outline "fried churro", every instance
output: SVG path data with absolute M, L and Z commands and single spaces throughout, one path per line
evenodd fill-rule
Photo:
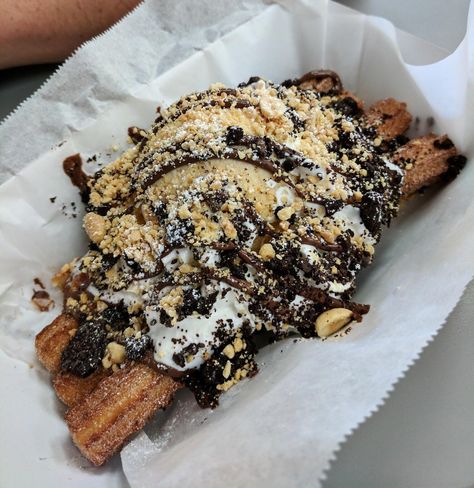
M 113 454 L 119 449 L 130 436 L 142 428 L 152 415 L 160 408 L 164 408 L 170 404 L 176 391 L 180 385 L 170 377 L 145 364 L 136 364 L 120 370 L 100 381 L 93 391 L 72 407 L 67 413 L 65 417 L 74 442 L 84 456 L 96 465 L 101 465 Z

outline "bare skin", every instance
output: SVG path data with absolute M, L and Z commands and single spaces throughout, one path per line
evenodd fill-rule
M 0 0 L 0 69 L 30 64 L 37 64 L 62 61 L 77 47 L 86 40 L 103 31 L 139 4 L 141 0 Z

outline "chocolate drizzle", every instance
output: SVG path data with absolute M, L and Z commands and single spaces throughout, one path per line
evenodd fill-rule
M 49 294 L 46 290 L 34 290 L 31 300 L 32 302 L 40 312 L 46 312 L 50 310 L 54 306 L 54 302 L 51 298 Z
M 65 173 L 70 179 L 72 184 L 78 188 L 83 202 L 86 203 L 88 202 L 89 192 L 90 191 L 88 185 L 89 177 L 84 172 L 82 168 L 82 160 L 79 154 L 74 154 L 64 159 L 63 164 L 63 169 Z
M 146 135 L 142 134 L 146 131 L 135 126 L 133 126 L 128 128 L 128 135 L 134 144 L 139 144 L 146 141 L 147 139 Z
M 302 244 L 306 244 L 317 248 L 324 251 L 333 252 L 341 252 L 345 247 L 339 244 L 334 244 L 328 243 L 322 240 L 312 238 L 304 235 L 301 239 Z
M 158 120 L 154 128 L 154 132 L 157 133 L 165 124 L 173 121 L 185 114 L 191 109 L 213 107 L 219 106 L 226 109 L 233 108 L 241 109 L 253 106 L 248 100 L 237 97 L 238 92 L 234 89 L 222 88 L 213 94 L 218 96 L 223 95 L 227 97 L 216 100 L 206 100 L 212 92 L 208 90 L 194 95 L 193 103 L 185 107 L 185 99 L 178 102 L 176 105 L 177 110 L 175 114 L 165 120 L 161 116 Z

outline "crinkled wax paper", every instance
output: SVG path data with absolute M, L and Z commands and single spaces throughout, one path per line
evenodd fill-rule
M 2 308 L 0 335 L 0 362 L 10 395 L 0 406 L 2 416 L 12 417 L 3 436 L 3 444 L 23 446 L 24 455 L 37 479 L 71 478 L 71 484 L 86 480 L 90 486 L 119 478 L 117 464 L 100 470 L 90 467 L 72 448 L 46 375 L 34 360 L 33 337 L 60 309 L 59 304 L 50 314 L 39 314 L 30 303 L 33 276 L 47 281 L 59 265 L 84 251 L 85 241 L 71 202 L 79 199 L 61 169 L 62 158 L 75 152 L 107 159 L 113 145 L 124 147 L 126 127 L 147 124 L 152 120 L 157 103 L 167 104 L 188 91 L 200 90 L 216 80 L 232 85 L 256 74 L 278 81 L 321 67 L 335 69 L 348 87 L 369 103 L 389 95 L 407 102 L 412 113 L 420 119 L 413 129 L 414 135 L 432 131 L 448 133 L 465 155 L 472 156 L 472 27 L 455 53 L 435 64 L 414 66 L 404 63 L 398 48 L 396 30 L 385 20 L 367 17 L 331 2 L 294 0 L 267 7 L 250 20 L 162 75 L 159 68 L 152 72 L 146 62 L 156 42 L 143 26 L 143 16 L 133 14 L 118 26 L 134 48 L 122 55 L 133 58 L 134 75 L 113 64 L 114 45 L 106 42 L 114 30 L 99 40 L 99 50 L 108 47 L 109 64 L 96 74 L 83 63 L 76 63 L 84 70 L 76 75 L 91 77 L 91 92 L 74 97 L 75 57 L 61 78 L 66 98 L 51 88 L 51 110 L 59 109 L 70 115 L 64 144 L 51 150 L 21 148 L 24 140 L 15 119 L 36 115 L 34 98 L 0 128 L 5 137 L 16 137 L 21 164 L 32 163 L 0 188 L 1 247 L 0 303 Z M 223 486 L 316 486 L 335 451 L 347 435 L 381 405 L 394 385 L 438 331 L 474 273 L 472 248 L 474 208 L 472 193 L 474 166 L 469 163 L 459 178 L 447 186 L 408 203 L 380 243 L 374 264 L 361 278 L 356 300 L 372 304 L 371 312 L 345 338 L 323 341 L 288 341 L 272 345 L 259 353 L 260 373 L 252 380 L 242 382 L 222 397 L 221 406 L 214 411 L 198 409 L 190 395 L 183 391 L 169 410 L 161 414 L 122 451 L 123 468 L 131 487 Z M 64 137 L 53 113 L 50 128 L 55 135 L 42 136 L 42 128 L 33 126 L 49 145 Z M 179 56 L 187 50 L 180 47 L 165 54 L 156 66 L 168 56 Z M 9 148 L 0 151 L 1 163 L 15 154 Z M 13 464 L 18 455 L 9 448 L 5 454 Z M 424 44 L 404 39 L 422 53 Z M 32 441 L 27 447 L 20 443 L 24 435 Z M 244 13 L 254 8 L 261 11 L 261 5 L 251 4 Z M 26 414 L 30 419 L 27 426 L 22 423 Z M 154 4 L 145 5 L 150 13 Z

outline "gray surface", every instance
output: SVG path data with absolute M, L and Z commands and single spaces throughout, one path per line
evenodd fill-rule
M 21 67 L 0 71 L 0 122 L 8 115 L 24 100 L 36 91 L 55 70 L 56 65 L 41 65 L 37 66 Z
M 474 479 L 474 377 L 474 329 L 472 321 L 474 314 L 474 282 L 471 282 L 462 299 L 433 343 L 426 348 L 418 362 L 398 385 L 387 403 L 352 435 L 338 454 L 338 458 L 333 464 L 324 488 L 355 487 L 374 488 L 378 487 L 391 488 L 458 488 L 472 486 Z
M 460 303 L 437 338 L 423 353 L 420 359 L 399 384 L 385 405 L 353 434 L 343 446 L 324 483 L 324 488 L 354 487 L 415 488 L 465 488 L 474 484 L 474 379 L 474 329 L 472 322 L 474 315 L 474 283 L 471 283 Z M 411 1 L 407 0 L 339 0 L 344 4 L 364 12 L 383 16 L 393 21 L 398 27 L 432 42 L 451 51 L 456 47 L 464 35 L 469 0 L 442 1 L 438 0 Z M 0 74 L 0 119 L 7 115 L 19 102 L 30 95 L 55 68 L 48 66 L 9 70 Z

